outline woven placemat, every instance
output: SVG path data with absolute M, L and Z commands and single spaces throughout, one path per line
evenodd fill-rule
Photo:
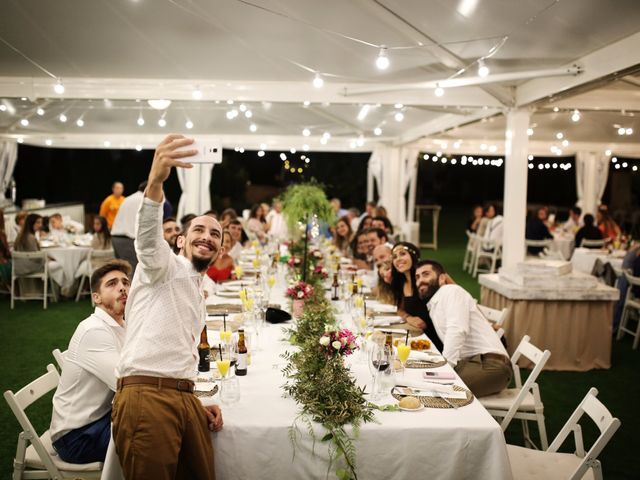
M 218 392 L 219 388 L 219 387 L 216 383 L 211 391 L 196 391 L 194 392 L 195 396 L 200 397 L 209 397 L 213 396 Z
M 242 311 L 242 304 L 211 304 L 206 306 L 207 313 L 212 314 L 233 313 L 237 313 Z
M 468 405 L 472 402 L 474 398 L 473 394 L 469 390 L 453 384 L 454 391 L 458 391 L 465 392 L 467 397 L 466 399 L 459 399 L 447 398 L 447 401 L 439 397 L 417 396 L 416 397 L 425 407 L 434 408 L 453 408 L 448 402 L 459 407 Z M 403 398 L 412 395 L 403 395 L 395 393 L 394 389 L 392 389 L 391 394 L 396 400 L 400 400 Z
M 409 359 L 406 363 L 406 368 L 419 369 L 426 369 L 435 368 L 443 366 L 447 363 L 444 357 L 441 361 L 437 362 L 431 362 L 424 360 L 415 360 Z

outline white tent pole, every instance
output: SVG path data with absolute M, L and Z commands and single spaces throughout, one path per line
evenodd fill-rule
M 507 113 L 507 128 L 505 134 L 505 170 L 504 189 L 503 252 L 502 266 L 506 268 L 512 268 L 518 263 L 523 261 L 525 257 L 525 229 L 527 202 L 528 148 L 528 140 L 527 129 L 529 125 L 530 113 L 528 109 L 510 109 Z

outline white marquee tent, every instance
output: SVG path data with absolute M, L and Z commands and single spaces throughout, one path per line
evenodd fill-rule
M 491 152 L 505 157 L 505 225 L 513 234 L 504 239 L 504 264 L 512 264 L 524 257 L 524 217 L 529 154 L 575 155 L 581 206 L 590 211 L 597 205 L 607 164 L 606 150 L 625 156 L 640 156 L 640 75 L 640 4 L 635 0 L 349 0 L 171 0 L 65 1 L 7 0 L 0 4 L 0 135 L 4 165 L 0 181 L 10 178 L 9 165 L 16 142 L 52 147 L 151 148 L 170 130 L 220 141 L 224 147 L 252 150 L 371 151 L 369 186 L 375 181 L 382 201 L 397 225 L 412 219 L 418 152 L 441 150 L 446 154 Z M 170 106 L 156 110 L 147 100 L 170 100 Z M 562 131 L 569 143 L 561 144 L 556 133 Z M 407 206 L 401 193 L 409 191 Z

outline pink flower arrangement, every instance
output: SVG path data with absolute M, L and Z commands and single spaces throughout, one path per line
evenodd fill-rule
M 328 277 L 328 273 L 326 269 L 320 264 L 319 264 L 314 267 L 313 268 L 313 275 L 318 277 L 322 279 L 327 279 Z
M 292 255 L 289 259 L 287 263 L 292 268 L 297 266 L 300 265 L 301 261 L 300 258 Z
M 356 338 L 350 330 L 346 329 L 334 331 L 326 331 L 319 339 L 320 348 L 328 358 L 338 355 L 347 356 L 352 354 L 358 347 L 356 343 Z
M 313 287 L 305 282 L 301 281 L 286 289 L 286 296 L 294 300 L 305 300 L 309 298 L 313 292 Z

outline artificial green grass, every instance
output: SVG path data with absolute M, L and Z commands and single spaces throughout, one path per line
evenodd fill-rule
M 598 397 L 623 424 L 600 457 L 606 479 L 623 479 L 638 478 L 638 462 L 634 457 L 640 446 L 637 435 L 640 430 L 640 417 L 636 412 L 635 403 L 640 397 L 640 386 L 638 382 L 640 367 L 640 351 L 632 351 L 630 337 L 613 342 L 612 368 L 608 370 L 595 370 L 588 372 L 542 372 L 538 380 L 544 405 L 548 438 L 550 443 L 592 385 L 601 392 Z M 2 392 L 9 389 L 16 391 L 30 381 L 45 373 L 47 363 L 55 363 L 51 353 L 54 348 L 66 349 L 70 338 L 77 324 L 91 313 L 92 309 L 89 299 L 77 303 L 70 301 L 53 304 L 45 311 L 40 302 L 17 302 L 15 310 L 10 310 L 7 297 L 0 299 L 0 326 L 2 334 L 0 373 Z M 454 280 L 478 299 L 480 290 L 477 281 L 461 269 L 465 243 L 464 230 L 465 225 L 463 212 L 444 208 L 441 218 L 440 248 L 436 251 L 422 251 L 423 258 L 433 258 L 443 263 Z M 10 478 L 19 428 L 17 421 L 4 401 L 0 401 L 0 423 L 3 433 L 0 437 L 0 478 Z M 36 429 L 41 432 L 48 427 L 51 414 L 51 394 L 29 408 L 28 413 Z M 520 422 L 514 420 L 505 434 L 508 443 L 523 445 Z M 586 446 L 590 446 L 596 435 L 595 425 L 584 426 Z M 570 437 L 562 451 L 573 452 L 572 440 Z M 537 439 L 537 427 L 530 423 L 533 438 Z

